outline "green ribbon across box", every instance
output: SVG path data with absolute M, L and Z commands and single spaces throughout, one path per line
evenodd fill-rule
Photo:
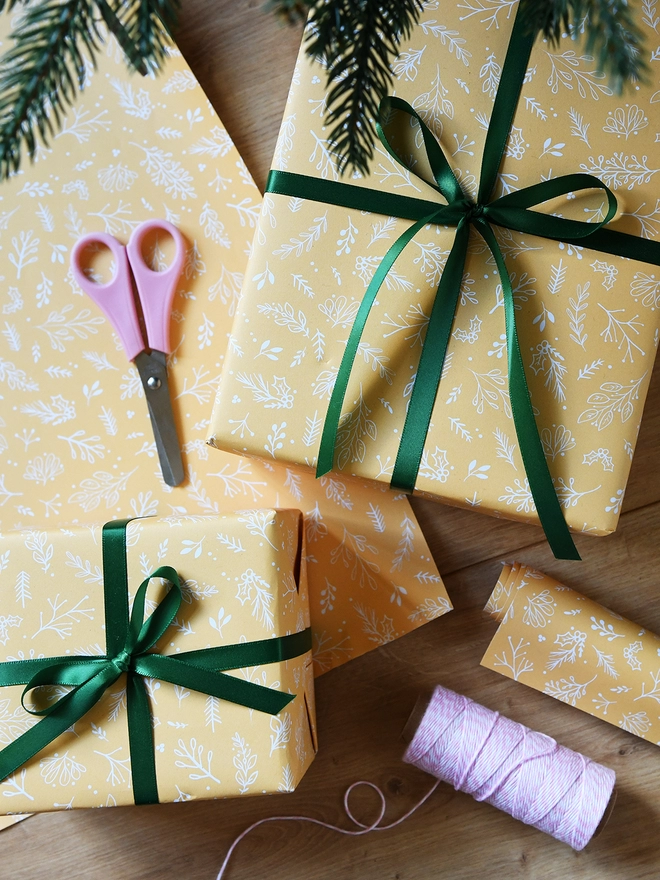
M 445 201 L 415 198 L 280 170 L 271 171 L 265 191 L 415 221 L 388 249 L 366 290 L 351 329 L 326 414 L 317 463 L 318 476 L 331 471 L 344 399 L 365 324 L 378 294 L 397 257 L 423 228 L 430 224 L 456 227 L 456 235 L 438 286 L 425 337 L 391 481 L 393 487 L 411 492 L 414 488 L 433 411 L 458 300 L 467 252 L 470 225 L 480 234 L 494 258 L 503 292 L 510 401 L 516 433 L 534 505 L 553 551 L 557 557 L 579 559 L 550 474 L 529 394 L 516 323 L 513 290 L 506 262 L 490 224 L 660 266 L 660 242 L 605 228 L 615 215 L 618 206 L 612 191 L 595 175 L 583 173 L 569 174 L 536 183 L 498 198 L 492 197 L 534 42 L 517 17 L 512 33 L 486 136 L 477 198 L 474 202 L 467 197 L 434 136 L 410 104 L 393 96 L 381 103 L 378 135 L 389 154 L 409 171 L 418 175 L 419 154 L 404 158 L 391 144 L 386 132 L 394 111 L 406 114 L 419 128 L 433 180 L 422 179 Z M 584 222 L 529 209 L 566 194 L 596 188 L 604 191 L 608 207 L 598 222 Z

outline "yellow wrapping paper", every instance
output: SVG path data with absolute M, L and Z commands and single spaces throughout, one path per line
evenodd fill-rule
M 310 624 L 305 564 L 298 569 L 304 532 L 299 511 L 265 509 L 235 515 L 150 518 L 130 522 L 127 531 L 127 559 L 130 599 L 144 578 L 162 563 L 174 567 L 184 582 L 184 602 L 174 622 L 155 647 L 161 653 L 175 653 L 299 632 Z M 314 757 L 316 742 L 311 652 L 292 660 L 226 673 L 297 695 L 276 717 L 157 680 L 145 680 L 151 705 L 159 799 L 163 802 L 293 790 Z M 0 660 L 63 655 L 97 655 L 105 653 L 101 527 L 6 533 L 0 541 L 0 554 L 3 614 L 0 620 Z M 112 685 L 90 712 L 1 784 L 0 811 L 15 812 L 133 804 L 124 677 Z M 20 707 L 21 687 L 0 687 L 0 748 L 38 721 Z M 165 588 L 155 581 L 148 592 L 147 614 L 153 611 Z
M 263 505 L 301 508 L 305 515 L 309 550 L 308 560 L 317 672 L 325 671 L 405 633 L 452 608 L 408 499 L 337 476 L 317 482 L 308 474 L 208 449 L 205 442 L 212 400 L 225 351 L 261 198 L 235 147 L 178 50 L 173 49 L 160 77 L 129 76 L 116 43 L 111 40 L 96 72 L 89 67 L 87 86 L 48 150 L 41 149 L 33 166 L 27 160 L 20 174 L 0 187 L 0 521 L 3 528 L 44 528 L 131 515 L 212 513 Z M 71 281 L 69 249 L 84 232 L 108 231 L 125 243 L 139 221 L 162 216 L 177 225 L 189 242 L 188 258 L 173 306 L 171 333 L 174 350 L 168 361 L 171 394 L 187 479 L 174 490 L 163 484 L 141 382 L 103 314 Z M 251 427 L 233 424 L 237 436 L 249 435 Z M 276 350 L 262 353 L 261 362 L 280 355 Z M 152 258 L 156 264 L 164 257 L 156 245 Z
M 657 271 L 648 265 L 493 227 L 511 274 L 523 358 L 542 443 L 566 519 L 573 530 L 603 535 L 616 528 L 657 345 L 660 284 Z M 329 397 L 358 305 L 385 252 L 411 222 L 278 195 L 265 196 L 216 404 L 211 441 L 221 448 L 314 465 Z M 534 49 L 493 197 L 563 174 L 588 171 L 614 189 L 622 213 L 611 228 L 653 238 L 660 232 L 660 203 L 657 196 L 660 155 L 658 19 L 654 2 L 634 5 L 651 59 L 651 78 L 622 96 L 614 95 L 581 44 L 565 37 L 556 48 L 539 39 Z M 538 522 L 510 413 L 501 288 L 492 258 L 482 239 L 473 231 L 459 304 L 416 487 L 418 492 L 446 502 L 524 521 Z M 431 225 L 416 235 L 393 266 L 370 314 L 346 396 L 334 462 L 338 470 L 387 482 L 390 478 L 432 302 L 455 232 Z M 516 9 L 516 0 L 425 4 L 420 21 L 394 63 L 394 94 L 412 104 L 440 141 L 466 193 L 475 200 L 483 146 Z M 324 124 L 324 70 L 308 61 L 301 49 L 272 167 L 329 180 L 339 180 Z M 345 178 L 353 185 L 434 200 L 437 195 L 378 144 L 369 178 Z M 598 219 L 602 200 L 591 197 L 566 200 L 552 209 L 579 219 Z M 236 424 L 250 425 L 243 437 L 232 431 Z M 271 349 L 279 351 L 277 361 L 260 356 Z
M 485 608 L 500 625 L 481 662 L 484 666 L 551 696 L 656 744 L 660 744 L 660 637 L 528 566 L 516 563 L 504 566 L 497 584 Z

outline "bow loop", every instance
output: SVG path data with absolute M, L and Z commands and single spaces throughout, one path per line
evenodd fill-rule
M 464 193 L 457 178 L 447 160 L 440 144 L 421 117 L 410 104 L 399 98 L 392 96 L 386 96 L 380 102 L 376 129 L 381 142 L 391 156 L 401 165 L 418 178 L 441 194 L 450 205 L 460 202 L 464 199 Z M 400 129 L 396 133 L 399 137 L 393 141 L 387 136 L 398 111 L 410 118 L 411 126 L 417 125 L 422 137 L 426 156 L 435 184 L 427 180 L 420 172 L 420 160 L 422 156 L 414 154 L 415 144 L 411 155 L 404 155 L 399 150 L 411 147 L 406 138 L 402 137 Z M 404 143 L 398 144 L 401 139 Z
M 170 566 L 161 566 L 152 572 L 140 585 L 136 593 L 131 614 L 128 634 L 124 648 L 134 654 L 140 654 L 148 652 L 159 640 L 165 633 L 178 613 L 183 597 L 180 579 L 176 570 Z M 150 616 L 144 621 L 144 612 L 148 587 L 150 582 L 154 578 L 161 578 L 169 582 L 169 588 L 166 594 L 160 601 Z

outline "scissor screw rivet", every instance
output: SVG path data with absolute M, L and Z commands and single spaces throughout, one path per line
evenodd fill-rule
M 162 383 L 160 379 L 156 376 L 152 376 L 148 378 L 147 383 L 148 387 L 152 389 L 159 389 Z

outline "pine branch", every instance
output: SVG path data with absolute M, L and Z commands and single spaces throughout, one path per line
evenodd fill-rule
M 599 70 L 607 75 L 613 89 L 620 94 L 625 83 L 644 79 L 648 71 L 643 55 L 643 34 L 635 22 L 635 15 L 626 2 L 615 2 L 607 0 L 521 0 L 521 14 L 529 32 L 534 34 L 541 32 L 552 44 L 557 45 L 563 33 L 579 36 L 584 31 L 586 35 L 585 51 L 594 57 Z
M 45 147 L 60 128 L 68 107 L 72 106 L 85 81 L 87 57 L 93 64 L 105 38 L 100 26 L 101 20 L 117 38 L 124 51 L 129 66 L 144 73 L 158 68 L 165 57 L 169 30 L 175 23 L 179 0 L 43 0 L 28 9 L 12 36 L 15 44 L 0 58 L 0 179 L 5 179 L 19 169 L 22 148 L 33 158 L 37 149 L 37 134 Z M 10 10 L 18 3 L 25 4 L 26 0 L 0 0 L 0 11 Z
M 309 9 L 309 26 L 311 33 L 307 43 L 307 53 L 327 68 L 328 110 L 327 123 L 332 126 L 329 141 L 340 171 L 351 170 L 366 173 L 373 155 L 376 132 L 374 123 L 381 98 L 390 91 L 392 82 L 391 62 L 397 54 L 401 39 L 409 35 L 423 8 L 423 0 L 268 0 L 267 7 L 283 20 L 295 23 L 301 21 Z M 599 69 L 608 75 L 613 88 L 620 92 L 624 83 L 643 79 L 647 69 L 642 52 L 642 34 L 634 19 L 635 15 L 623 0 L 521 0 L 521 12 L 531 33 L 542 33 L 555 45 L 563 33 L 580 34 L 586 32 L 585 50 L 594 56 Z
M 177 23 L 177 16 L 180 0 L 133 0 L 129 2 L 122 0 L 116 0 L 117 9 L 124 9 L 122 19 L 132 43 L 137 49 L 139 57 L 144 58 L 149 67 L 155 69 L 160 68 L 166 57 L 169 38 Z
M 28 10 L 14 34 L 15 44 L 3 57 L 0 63 L 0 176 L 4 179 L 19 168 L 21 145 L 33 157 L 36 151 L 35 127 L 45 145 L 60 126 L 66 106 L 71 106 L 85 79 L 85 62 L 81 49 L 85 48 L 92 60 L 99 49 L 101 40 L 92 6 L 76 0 L 49 0 Z
M 266 11 L 272 11 L 280 19 L 290 24 L 296 24 L 305 21 L 308 15 L 310 7 L 314 4 L 314 0 L 268 0 L 265 6 Z
M 326 124 L 333 126 L 328 139 L 341 173 L 348 167 L 365 175 L 374 152 L 375 126 L 380 101 L 388 92 L 392 83 L 391 62 L 397 54 L 400 40 L 409 35 L 424 8 L 422 0 L 338 0 L 332 3 L 315 0 L 310 17 L 310 35 L 307 45 L 308 54 L 326 64 L 328 78 L 327 113 Z

